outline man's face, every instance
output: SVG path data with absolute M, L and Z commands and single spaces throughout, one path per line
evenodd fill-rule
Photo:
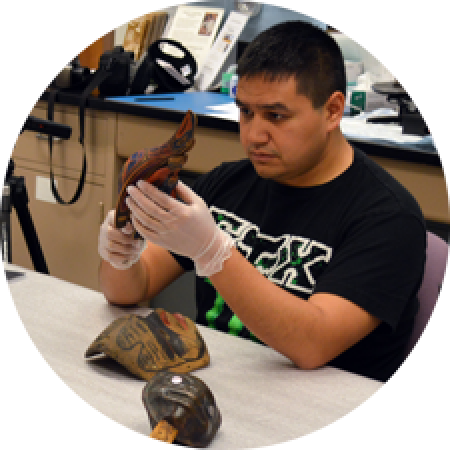
M 326 107 L 314 109 L 311 102 L 306 96 L 297 93 L 297 82 L 293 76 L 288 79 L 277 81 L 267 81 L 261 76 L 248 78 L 244 77 L 239 79 L 236 102 L 240 110 L 240 140 L 257 173 L 262 177 L 272 179 L 286 185 L 299 186 L 309 186 L 323 182 L 322 173 L 326 168 L 329 134 Z

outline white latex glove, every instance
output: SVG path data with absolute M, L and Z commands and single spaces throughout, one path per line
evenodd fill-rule
M 231 256 L 231 249 L 234 245 L 232 238 L 217 226 L 205 202 L 187 186 L 179 181 L 176 188 L 177 195 L 180 201 L 162 192 L 154 186 L 144 181 L 139 181 L 136 186 L 129 186 L 126 202 L 130 210 L 133 227 L 146 239 L 177 254 L 188 257 L 194 261 L 197 275 L 204 277 L 210 276 L 222 270 L 224 261 Z
M 115 210 L 110 210 L 100 228 L 98 243 L 98 251 L 103 260 L 107 260 L 115 269 L 124 270 L 129 268 L 138 261 L 142 253 L 146 246 L 145 240 L 132 238 L 133 229 L 130 223 L 121 229 L 117 229 L 114 225 L 115 217 Z

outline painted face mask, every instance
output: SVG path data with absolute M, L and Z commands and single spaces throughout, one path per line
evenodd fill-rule
M 115 360 L 135 375 L 144 380 L 149 380 L 157 373 L 162 370 L 178 373 L 186 373 L 208 365 L 210 360 L 209 354 L 205 343 L 194 322 L 190 319 L 179 314 L 171 314 L 162 309 L 158 308 L 145 317 L 130 314 L 115 320 L 95 339 L 85 352 L 85 357 L 90 358 L 99 354 L 103 354 Z
M 197 448 L 206 447 L 214 437 L 221 424 L 221 415 L 214 398 L 208 386 L 200 379 L 190 374 L 176 375 L 166 371 L 161 371 L 148 382 L 142 392 L 142 399 L 153 430 L 150 437 L 169 443 L 175 442 Z
M 179 171 L 187 160 L 187 152 L 195 145 L 194 132 L 197 121 L 196 115 L 189 110 L 184 117 L 178 129 L 169 141 L 159 147 L 144 149 L 133 154 L 125 163 L 119 177 L 119 190 L 118 201 L 116 206 L 115 223 L 117 229 L 123 228 L 130 219 L 130 212 L 125 202 L 127 194 L 126 188 L 130 185 L 134 185 L 140 180 L 144 180 L 156 186 L 161 190 L 172 195 L 177 183 Z M 136 232 L 133 237 L 138 238 L 139 236 Z

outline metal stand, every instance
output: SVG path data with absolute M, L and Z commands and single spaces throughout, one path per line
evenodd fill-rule
M 23 235 L 25 239 L 32 262 L 36 271 L 45 274 L 49 274 L 49 272 L 30 212 L 28 206 L 29 200 L 25 183 L 25 178 L 22 176 L 14 176 L 14 162 L 11 157 L 8 167 L 2 192 L 1 215 L 0 225 L 2 256 L 4 262 L 12 263 L 11 234 L 11 213 L 13 208 L 15 209 Z M 71 127 L 44 120 L 29 116 L 25 123 L 21 133 L 26 130 L 47 134 L 50 140 L 53 136 L 68 139 L 71 134 Z
M 412 101 L 409 95 L 398 82 L 380 82 L 373 85 L 373 91 L 387 96 L 388 101 L 393 100 L 397 101 L 400 107 L 398 118 L 390 116 L 386 117 L 376 117 L 367 119 L 367 122 L 372 123 L 395 123 L 401 126 L 403 134 L 409 134 L 422 136 L 426 136 L 430 134 L 430 132 L 418 109 Z

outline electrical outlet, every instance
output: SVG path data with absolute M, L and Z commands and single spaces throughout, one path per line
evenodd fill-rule
M 56 204 L 57 202 L 53 195 L 51 188 L 50 178 L 40 176 L 36 176 L 36 200 L 38 200 Z M 55 185 L 57 188 L 57 180 L 54 180 Z

